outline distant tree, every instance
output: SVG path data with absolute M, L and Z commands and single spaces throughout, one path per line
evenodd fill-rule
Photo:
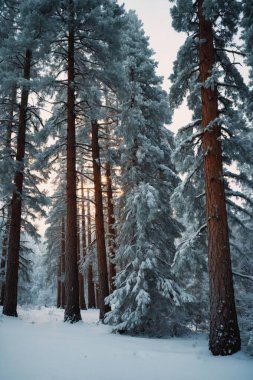
M 109 160 L 106 161 L 105 168 L 106 183 L 107 201 L 107 212 L 108 234 L 108 239 L 109 261 L 109 289 L 111 294 L 115 288 L 114 281 L 116 274 L 116 267 L 114 262 L 116 247 L 116 232 L 115 221 L 116 223 L 114 212 L 113 194 L 112 179 L 112 175 L 111 164 Z
M 52 66 L 54 70 L 56 79 L 54 89 L 62 92 L 66 106 L 63 112 L 66 116 L 67 132 L 66 140 L 67 152 L 67 167 L 66 171 L 67 185 L 67 209 L 66 232 L 66 305 L 64 317 L 66 321 L 75 322 L 81 319 L 79 305 L 77 254 L 77 196 L 76 192 L 77 174 L 77 149 L 78 145 L 76 140 L 77 124 L 88 120 L 89 126 L 94 117 L 96 110 L 92 107 L 93 91 L 93 80 L 99 72 L 99 68 L 104 67 L 108 61 L 108 52 L 112 54 L 111 50 L 116 39 L 121 13 L 120 7 L 116 3 L 103 0 L 93 0 L 89 2 L 67 0 L 57 4 L 56 12 L 54 17 L 56 28 L 56 37 L 52 46 Z M 64 80 L 60 79 L 65 74 Z M 100 116 L 96 114 L 95 118 Z M 61 75 L 58 79 L 59 72 Z
M 95 294 L 94 273 L 92 262 L 90 261 L 92 248 L 92 229 L 91 218 L 90 197 L 89 190 L 87 193 L 87 257 L 88 261 L 87 278 L 87 282 L 88 290 L 87 288 L 88 294 L 88 308 L 94 308 L 96 307 Z
M 99 125 L 97 121 L 92 121 L 92 157 L 93 163 L 94 181 L 95 203 L 95 214 L 96 236 L 96 240 L 98 256 L 99 285 L 99 297 L 100 319 L 103 320 L 105 316 L 106 312 L 110 310 L 109 306 L 105 304 L 104 300 L 109 294 L 108 272 L 107 265 L 106 243 L 105 238 L 104 213 L 103 210 L 102 185 L 101 180 L 101 167 L 99 147 L 98 137 L 98 133 Z
M 84 181 L 82 176 L 81 178 L 80 184 L 81 186 L 81 193 L 80 191 L 81 198 L 79 210 L 79 253 L 78 257 L 79 275 L 79 304 L 81 309 L 85 310 L 86 308 L 85 294 L 84 287 L 84 275 L 81 267 L 81 263 L 85 260 L 86 254 L 86 217 L 85 210 L 84 189 Z
M 45 281 L 50 284 L 50 287 L 53 288 L 54 299 L 54 303 L 56 303 L 56 293 L 57 295 L 57 306 L 64 308 L 65 306 L 65 235 L 66 203 L 66 197 L 65 184 L 66 186 L 65 176 L 61 174 L 58 178 L 58 183 L 55 182 L 56 188 L 52 196 L 52 202 L 46 222 L 48 226 L 45 232 L 46 245 L 46 251 L 43 256 L 44 265 L 47 269 L 45 274 L 44 272 Z M 64 170 L 62 170 L 63 174 Z

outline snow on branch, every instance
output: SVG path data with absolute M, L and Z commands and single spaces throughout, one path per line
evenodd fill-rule
M 243 278 L 253 281 L 253 276 L 240 273 L 233 271 L 233 275 Z

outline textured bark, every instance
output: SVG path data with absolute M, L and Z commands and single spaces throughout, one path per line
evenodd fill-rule
M 19 169 L 15 172 L 14 182 L 16 190 L 13 193 L 10 207 L 11 211 L 9 237 L 8 254 L 6 275 L 5 296 L 3 310 L 3 314 L 11 316 L 17 316 L 17 298 L 18 276 L 20 244 L 21 223 L 22 199 L 24 162 L 25 152 L 26 131 L 27 115 L 27 109 L 29 93 L 29 86 L 23 86 L 21 93 L 21 99 L 19 115 L 19 120 L 17 142 L 17 147 L 16 160 L 19 165 Z M 30 72 L 32 56 L 31 50 L 27 49 L 25 54 L 23 78 L 30 81 Z
M 75 129 L 75 104 L 74 73 L 74 31 L 70 28 L 68 38 L 68 76 L 67 99 L 67 179 L 67 210 L 66 233 L 66 243 L 65 264 L 66 268 L 65 279 L 66 305 L 64 317 L 64 321 L 69 321 L 73 323 L 81 320 L 81 317 L 79 305 L 79 289 L 78 276 L 77 253 L 77 206 L 76 183 L 76 152 Z M 70 6 L 72 3 L 70 0 Z
M 209 348 L 214 355 L 230 355 L 240 350 L 240 335 L 237 320 L 237 316 L 234 297 L 233 281 L 231 265 L 230 251 L 224 185 L 223 178 L 221 136 L 221 125 L 216 125 L 211 127 L 208 125 L 219 116 L 218 107 L 218 94 L 217 87 L 213 88 L 206 88 L 202 87 L 201 91 L 202 105 L 202 122 L 204 130 L 203 137 L 204 163 L 204 174 L 206 197 L 208 232 L 208 259 L 210 291 L 210 325 Z M 200 40 L 206 42 L 199 44 L 200 75 L 200 79 L 202 83 L 207 80 L 211 73 L 215 62 L 215 51 L 214 47 L 212 26 L 210 22 L 205 20 L 203 13 L 203 0 L 198 0 L 199 34 Z
M 10 221 L 10 217 L 11 213 L 10 206 L 8 206 L 8 209 L 6 223 L 3 240 L 2 247 L 1 271 L 2 282 L 1 289 L 1 294 L 0 305 L 2 306 L 4 302 L 5 292 L 5 278 L 6 270 L 7 256 L 8 244 L 8 240 Z M 8 120 L 6 135 L 6 147 L 10 154 L 11 154 L 11 144 L 13 128 L 14 120 L 14 116 L 16 104 L 16 97 L 17 91 L 16 86 L 13 86 L 11 90 L 11 91 Z
M 116 236 L 116 232 L 114 227 L 115 221 L 114 213 L 113 198 L 112 186 L 111 175 L 111 170 L 110 163 L 106 161 L 106 168 L 105 172 L 107 184 L 107 205 L 108 221 L 109 243 L 109 279 L 110 293 L 112 293 L 115 289 L 114 279 L 116 275 L 116 270 L 115 265 L 113 262 L 113 260 L 115 256 L 116 246 L 115 242 Z
M 98 262 L 99 284 L 99 297 L 100 319 L 103 320 L 105 315 L 110 309 L 109 305 L 106 305 L 104 301 L 109 294 L 108 276 L 106 251 L 105 236 L 104 224 L 103 205 L 102 193 L 101 174 L 100 159 L 98 137 L 98 130 L 99 126 L 97 122 L 93 120 L 92 125 L 92 153 L 93 165 L 94 179 L 95 201 L 95 214 L 96 234 L 97 248 Z
M 89 264 L 88 269 L 88 308 L 96 308 L 95 291 L 94 286 L 93 275 L 93 271 L 92 264 Z M 88 197 L 87 208 L 87 241 L 89 249 L 90 251 L 92 239 L 91 238 L 91 214 L 89 196 L 89 192 L 88 190 L 87 199 Z
M 65 221 L 63 216 L 61 223 L 61 299 L 60 304 L 61 302 L 61 308 L 65 308 L 66 301 L 65 296 L 65 253 L 66 249 L 65 234 Z

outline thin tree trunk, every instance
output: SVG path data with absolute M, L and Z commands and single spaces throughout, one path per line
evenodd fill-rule
M 62 295 L 61 296 L 62 288 L 61 274 L 62 262 L 62 249 L 58 257 L 58 262 L 57 279 L 57 298 L 56 305 L 59 309 L 61 307 L 61 303 Z M 60 226 L 60 239 L 62 245 L 62 226 Z
M 66 301 L 65 298 L 65 252 L 66 248 L 65 233 L 65 222 L 64 217 L 62 217 L 61 226 L 62 227 L 61 234 L 61 308 L 65 308 Z
M 99 153 L 98 132 L 98 125 L 97 121 L 92 121 L 92 153 L 93 165 L 94 179 L 95 201 L 95 213 L 96 235 L 97 247 L 98 261 L 99 283 L 99 297 L 100 319 L 103 320 L 106 314 L 110 309 L 109 305 L 106 305 L 104 300 L 109 294 L 107 262 L 105 236 L 104 223 L 103 206 L 102 191 L 101 176 L 100 157 Z
M 81 234 L 82 233 L 81 229 L 79 229 L 78 238 L 78 262 L 79 270 L 78 274 L 79 288 L 79 306 L 81 310 L 85 310 L 86 308 L 84 296 L 84 280 L 83 275 L 80 271 L 81 255 Z
M 64 321 L 69 321 L 73 323 L 81 320 L 81 317 L 79 305 L 79 289 L 78 276 L 77 253 L 77 206 L 76 183 L 76 152 L 75 129 L 75 108 L 74 67 L 74 31 L 70 29 L 68 37 L 68 76 L 67 99 L 67 215 L 66 238 L 66 251 L 65 255 L 66 273 L 65 281 L 66 299 L 66 305 L 64 317 Z M 71 0 L 70 4 L 71 8 L 73 4 Z M 70 9 L 71 16 L 73 11 Z
M 93 275 L 93 268 L 91 263 L 89 263 L 88 270 L 88 308 L 96 308 L 95 293 Z M 92 239 L 91 232 L 91 214 L 89 196 L 89 192 L 88 190 L 87 199 L 88 197 L 87 208 L 87 240 L 89 251 L 90 253 Z
M 81 232 L 81 249 L 79 249 L 79 261 L 80 261 L 85 258 L 86 254 L 86 230 L 85 215 L 84 194 L 84 188 L 83 177 L 81 180 Z M 85 311 L 86 307 L 85 297 L 84 288 L 84 277 L 79 268 L 79 298 L 80 308 Z
M 27 114 L 27 109 L 29 93 L 29 86 L 24 85 L 22 89 L 19 117 L 19 122 L 17 142 L 17 147 L 16 160 L 19 166 L 18 170 L 16 171 L 14 181 L 16 189 L 13 193 L 10 207 L 11 210 L 8 251 L 7 268 L 6 274 L 5 297 L 3 310 L 3 314 L 11 316 L 17 316 L 17 296 L 18 276 L 19 260 L 20 244 L 21 224 L 22 202 L 23 178 L 25 150 Z M 30 72 L 32 56 L 31 50 L 27 49 L 25 56 L 23 78 L 28 81 L 30 80 Z
M 6 269 L 7 257 L 8 243 L 8 239 L 10 223 L 10 218 L 11 212 L 9 204 L 8 206 L 7 217 L 6 222 L 3 241 L 2 248 L 1 271 L 2 282 L 1 289 L 1 298 L 0 303 L 1 307 L 4 303 L 5 291 L 5 279 Z M 16 103 L 16 99 L 17 91 L 16 86 L 14 85 L 11 90 L 10 105 L 6 137 L 6 147 L 9 152 L 7 153 L 11 154 L 11 144 L 13 128 L 14 119 L 14 115 Z
M 114 279 L 116 275 L 116 270 L 115 265 L 113 262 L 114 256 L 115 258 L 116 245 L 115 241 L 116 237 L 116 233 L 114 225 L 115 221 L 114 213 L 113 198 L 112 186 L 111 175 L 111 170 L 110 163 L 106 161 L 106 168 L 105 172 L 107 184 L 107 211 L 108 221 L 109 243 L 109 277 L 110 293 L 112 293 L 115 289 Z
M 57 280 L 57 308 L 60 308 L 61 304 L 61 258 L 62 260 L 61 253 L 58 257 L 58 263 Z
M 211 88 L 205 88 L 203 85 L 201 89 L 202 107 L 202 122 L 204 130 L 203 137 L 204 163 L 204 175 L 206 196 L 208 231 L 208 259 L 210 291 L 210 325 L 209 348 L 214 355 L 227 355 L 232 354 L 240 350 L 240 335 L 237 320 L 237 316 L 234 297 L 233 281 L 231 265 L 230 251 L 223 177 L 221 137 L 221 126 L 216 124 L 211 126 L 210 125 L 215 119 L 219 117 L 218 106 L 218 94 L 217 87 Z M 200 72 L 200 79 L 203 84 L 210 76 L 215 63 L 215 51 L 214 47 L 212 26 L 210 22 L 206 20 L 203 14 L 203 0 L 198 0 L 199 34 L 200 41 L 204 41 L 199 46 Z
M 5 293 L 5 281 L 6 263 L 7 256 L 8 240 L 8 228 L 9 220 L 7 216 L 7 220 L 5 228 L 3 240 L 2 245 L 2 250 L 1 269 L 1 283 L 2 281 L 1 290 L 1 297 L 0 304 L 2 307 L 4 303 Z

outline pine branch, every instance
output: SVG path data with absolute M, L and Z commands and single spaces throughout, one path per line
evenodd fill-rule
M 253 275 L 251 276 L 252 275 L 248 275 L 240 273 L 233 271 L 233 273 L 232 271 L 233 275 L 246 279 L 251 280 L 249 281 L 253 281 Z

